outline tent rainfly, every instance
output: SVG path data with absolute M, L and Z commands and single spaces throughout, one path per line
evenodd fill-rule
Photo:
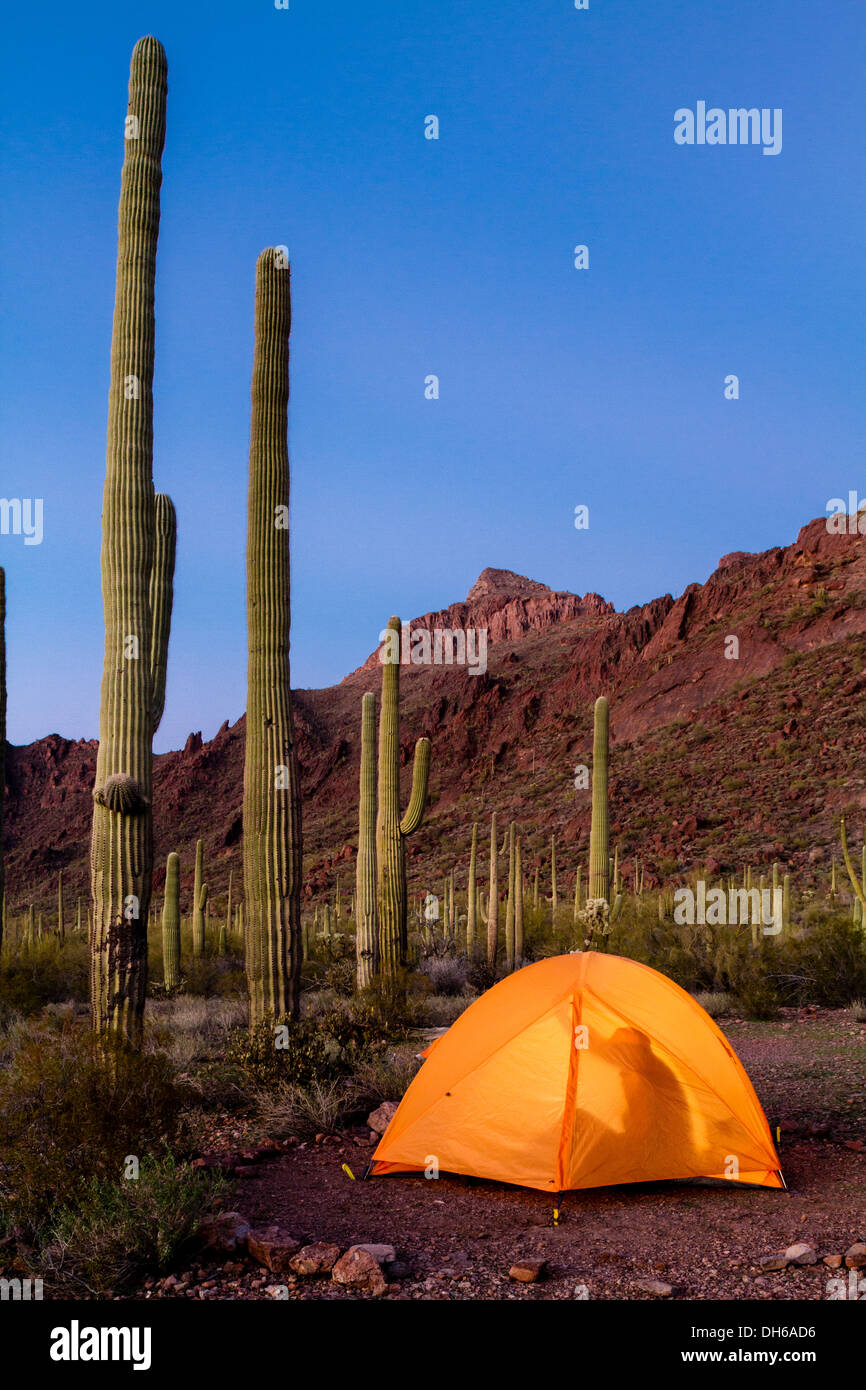
M 744 1068 L 722 1032 L 691 995 L 651 967 L 618 956 L 589 952 L 544 959 L 509 976 L 476 1000 L 429 1051 L 373 1155 L 372 1174 L 412 1171 L 455 1172 L 553 1192 L 654 1180 L 708 1178 L 779 1188 L 785 1187 L 768 1123 Z

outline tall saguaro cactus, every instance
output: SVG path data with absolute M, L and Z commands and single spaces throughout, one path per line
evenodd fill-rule
M 609 843 L 608 786 L 609 709 L 607 698 L 601 695 L 596 701 L 594 709 L 594 728 L 592 782 L 592 803 L 589 860 L 589 899 L 609 901 Z
M 167 856 L 165 890 L 162 923 L 164 984 L 166 989 L 176 988 L 180 982 L 180 866 L 178 853 L 172 852 Z
M 297 1017 L 302 957 L 300 898 L 302 866 L 301 798 L 290 689 L 290 584 L 288 412 L 291 309 L 290 268 L 280 247 L 263 250 L 256 267 L 255 344 L 252 379 L 247 561 L 248 682 L 243 808 L 245 919 L 245 951 L 251 1026 L 273 1018 Z
M 141 1044 L 146 983 L 146 934 L 152 877 L 152 739 L 160 711 L 153 700 L 164 673 L 168 637 L 174 542 L 156 547 L 156 504 L 152 472 L 153 437 L 154 289 L 168 67 L 162 46 L 151 36 L 136 43 L 130 66 L 129 99 L 118 220 L 117 280 L 112 337 L 105 484 L 103 497 L 101 566 L 105 629 L 105 651 L 91 849 L 91 1020 L 97 1033 L 122 1038 L 136 1047 Z M 160 503 L 161 526 L 174 530 L 174 512 Z M 151 605 L 153 593 L 159 594 L 159 634 L 155 633 Z
M 378 970 L 376 825 L 377 813 L 376 724 L 376 695 L 368 691 L 362 698 L 361 757 L 359 787 L 359 839 L 356 869 L 356 982 L 358 990 L 369 989 Z
M 405 815 L 400 819 L 399 681 L 401 625 L 399 617 L 392 617 L 388 624 L 389 636 L 381 652 L 382 686 L 378 751 L 378 801 L 376 829 L 378 942 L 380 971 L 386 979 L 393 980 L 407 950 L 407 895 L 405 865 L 405 840 L 421 825 L 426 801 L 430 754 L 430 739 L 422 738 L 416 741 L 410 799 Z

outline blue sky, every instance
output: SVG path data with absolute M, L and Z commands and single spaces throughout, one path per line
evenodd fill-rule
M 7 11 L 3 46 L 1 410 L 2 496 L 44 498 L 44 543 L 0 535 L 8 592 L 9 740 L 18 744 L 55 730 L 72 737 L 96 737 L 103 640 L 98 555 L 118 197 L 130 49 L 141 34 L 154 32 L 167 48 L 170 81 L 157 287 L 154 481 L 178 506 L 179 545 L 166 712 L 155 746 L 163 750 L 242 714 L 245 698 L 244 550 L 254 265 L 264 245 L 288 244 L 293 264 L 292 407 L 293 684 L 329 685 L 365 658 L 392 612 L 407 618 L 461 598 L 484 566 L 507 567 L 562 589 L 598 591 L 623 608 L 707 577 L 723 552 L 785 543 L 834 496 L 865 487 L 862 79 L 866 20 L 860 0 L 645 0 L 593 0 L 585 13 L 568 0 L 292 1 L 288 12 L 267 3 L 43 4 Z M 774 158 L 753 147 L 677 147 L 673 111 L 697 104 L 783 108 L 783 151 Z M 590 270 L 574 270 L 572 247 L 589 244 Z M 576 504 L 590 506 L 590 531 L 573 529 Z M 740 376 L 740 400 L 723 399 L 726 374 Z M 440 140 L 424 140 L 426 115 L 440 117 Z M 440 400 L 425 400 L 424 378 L 439 375 Z

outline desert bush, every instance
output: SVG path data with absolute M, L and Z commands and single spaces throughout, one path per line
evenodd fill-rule
M 164 1051 L 176 1067 L 184 1071 L 198 1062 L 213 1062 L 223 1055 L 232 1033 L 245 1024 L 247 1012 L 245 1002 L 240 998 L 204 997 L 181 994 L 167 1000 L 151 1002 L 148 1012 L 149 1031 L 148 1044 L 152 1049 Z
M 32 1236 L 56 1207 L 72 1204 L 84 1183 L 96 1178 L 117 1178 L 129 1154 L 160 1156 L 183 1137 L 182 1094 L 175 1082 L 170 1064 L 165 1056 L 137 1055 L 120 1050 L 101 1057 L 88 1027 L 69 1018 L 35 1021 L 18 1030 L 0 1078 L 0 1201 L 4 1226 Z
M 730 1011 L 731 1002 L 727 994 L 719 991 L 700 991 L 693 996 L 699 1005 L 714 1019 L 722 1016 Z
M 303 1085 L 282 1081 L 273 1086 L 259 1089 L 255 1096 L 257 1113 L 268 1134 L 277 1138 L 293 1136 L 308 1141 L 320 1133 L 329 1134 L 337 1132 L 350 1116 L 358 1112 L 363 1103 L 350 1077 L 328 1079 L 314 1078 Z
M 803 929 L 779 940 L 781 985 L 789 1002 L 798 1004 L 813 1003 L 830 1007 L 844 1007 L 866 994 L 866 941 L 860 928 L 854 925 L 848 916 L 837 914 L 818 916 L 813 913 Z
M 227 1050 L 227 1060 L 240 1068 L 259 1087 L 290 1085 L 302 1087 L 350 1074 L 359 1059 L 369 1053 L 371 1041 L 364 1028 L 347 1010 L 335 1010 L 288 1024 L 284 1032 L 268 1022 L 233 1038 Z
M 0 1006 L 23 1015 L 32 1015 L 49 1003 L 72 1001 L 86 1003 L 89 998 L 89 954 L 87 942 L 83 938 L 71 937 L 62 942 L 54 935 L 47 935 L 35 941 L 30 948 L 19 947 L 15 953 L 4 952 L 0 968 Z
M 851 1005 L 851 1011 L 855 1021 L 861 1023 L 866 1023 L 866 999 L 855 999 Z
M 389 1051 L 361 1061 L 354 1074 L 354 1084 L 358 1095 L 368 1109 L 373 1109 L 384 1100 L 400 1100 L 422 1064 L 416 1055 L 405 1050 L 400 1052 Z
M 223 1178 L 209 1174 L 202 1175 L 168 1156 L 142 1160 L 138 1179 L 92 1178 L 78 1191 L 74 1205 L 63 1208 L 49 1221 L 38 1264 L 45 1280 L 68 1292 L 100 1294 L 126 1289 L 146 1273 L 159 1274 L 167 1273 L 180 1255 L 190 1246 L 198 1224 L 228 1188 Z
M 465 957 L 438 955 L 431 955 L 421 963 L 421 971 L 430 982 L 433 992 L 438 995 L 459 995 L 463 993 L 467 985 L 469 973 L 469 964 Z

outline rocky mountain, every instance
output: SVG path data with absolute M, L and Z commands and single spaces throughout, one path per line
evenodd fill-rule
M 435 886 L 455 863 L 464 878 L 472 820 L 515 819 L 524 834 L 524 863 L 547 867 L 550 835 L 556 833 L 561 878 L 566 885 L 587 852 L 590 792 L 575 788 L 575 768 L 590 762 L 592 705 L 599 692 L 611 698 L 611 830 L 627 866 L 635 852 L 646 862 L 648 881 L 667 881 L 702 863 L 728 870 L 780 860 L 803 884 L 826 879 L 837 839 L 839 811 L 847 807 L 858 846 L 866 804 L 866 537 L 829 533 L 823 518 L 804 526 L 793 545 L 724 556 L 707 582 L 619 613 L 599 595 L 563 593 L 505 570 L 484 570 L 463 601 L 411 621 L 406 643 L 429 641 L 432 661 L 402 669 L 402 753 L 408 797 L 413 742 L 424 733 L 433 740 L 428 813 L 408 845 L 410 887 Z M 87 893 L 90 813 L 97 743 L 52 736 L 7 752 L 6 885 L 13 912 L 31 901 L 52 906 L 60 867 L 71 895 Z M 346 889 L 353 878 L 361 695 L 380 682 L 377 653 L 333 688 L 296 691 L 295 708 L 304 797 L 305 893 L 310 900 L 332 889 L 338 872 Z M 242 718 L 207 742 L 191 733 L 184 748 L 155 758 L 156 892 L 169 849 L 181 852 L 184 886 L 191 887 L 195 839 L 204 837 L 212 904 L 224 893 L 231 866 L 239 883 L 244 723 Z M 436 633 L 487 629 L 486 669 L 447 663 L 448 638 L 437 647 Z

